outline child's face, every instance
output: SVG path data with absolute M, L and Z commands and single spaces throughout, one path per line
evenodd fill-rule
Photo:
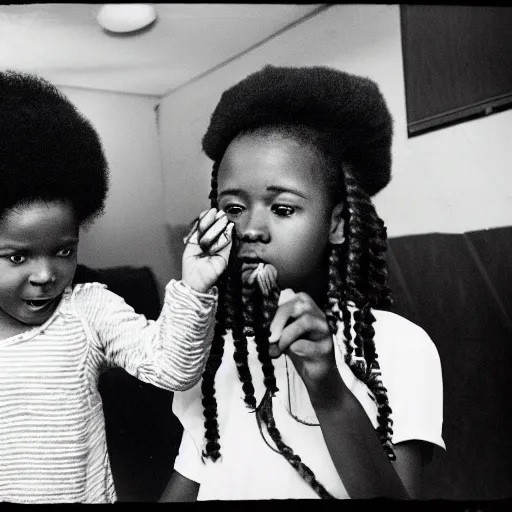
M 15 329 L 44 323 L 54 311 L 64 290 L 72 281 L 77 264 L 78 224 L 72 207 L 68 203 L 54 202 L 49 203 L 37 202 L 29 205 L 12 208 L 0 221 L 0 325 Z
M 310 146 L 279 136 L 248 134 L 232 141 L 224 155 L 219 168 L 218 181 L 218 206 L 227 213 L 229 219 L 235 223 L 236 232 L 240 242 L 238 255 L 245 263 L 242 267 L 242 272 L 251 273 L 258 261 L 271 263 L 277 270 L 280 289 L 290 288 L 308 292 L 318 286 L 317 281 L 331 233 L 336 223 L 331 217 L 333 208 L 325 182 L 323 165 L 319 157 Z

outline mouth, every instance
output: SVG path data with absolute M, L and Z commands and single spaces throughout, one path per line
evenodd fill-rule
M 255 255 L 242 255 L 238 257 L 241 263 L 241 270 L 242 276 L 247 274 L 247 278 L 250 273 L 252 273 L 261 263 L 265 264 L 266 262 L 260 258 Z
M 26 299 L 24 301 L 32 312 L 39 312 L 48 309 L 50 305 L 54 303 L 58 296 L 57 297 L 49 298 Z
M 240 251 L 237 255 L 237 257 L 240 262 L 250 264 L 255 263 L 256 265 L 261 262 L 265 264 L 265 260 L 262 259 L 256 252 L 250 251 Z

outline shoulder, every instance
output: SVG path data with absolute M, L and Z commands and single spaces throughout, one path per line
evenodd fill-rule
M 375 332 L 374 339 L 377 355 L 383 376 L 389 385 L 389 391 L 400 395 L 407 394 L 407 386 L 411 386 L 411 382 L 416 382 L 418 386 L 429 388 L 437 383 L 442 387 L 442 369 L 439 354 L 436 346 L 426 331 L 416 324 L 394 313 L 377 310 L 373 312 L 376 320 L 373 325 Z
M 107 285 L 99 282 L 87 282 L 83 283 L 79 283 L 74 285 L 72 289 L 72 294 L 86 294 L 95 291 L 108 289 Z
M 82 311 L 87 311 L 89 312 L 110 309 L 113 307 L 116 309 L 124 305 L 124 299 L 119 296 L 108 289 L 107 285 L 98 282 L 78 283 L 72 289 L 70 296 L 72 305 Z
M 379 310 L 374 310 L 373 313 L 376 320 L 373 325 L 375 332 L 374 340 L 379 356 L 389 354 L 396 358 L 402 355 L 410 360 L 412 358 L 432 358 L 438 361 L 439 357 L 436 346 L 428 334 L 422 327 L 399 315 L 391 312 Z
M 89 282 L 77 284 L 72 288 L 71 293 L 71 298 L 76 301 L 90 300 L 97 297 L 102 297 L 106 295 L 114 294 L 108 290 L 107 285 L 97 282 Z
M 381 370 L 383 383 L 386 388 L 394 422 L 393 443 L 397 443 L 414 439 L 429 442 L 441 447 L 446 448 L 442 436 L 443 410 L 443 384 L 441 363 L 437 348 L 427 332 L 416 324 L 394 313 L 383 311 L 374 311 L 375 346 Z

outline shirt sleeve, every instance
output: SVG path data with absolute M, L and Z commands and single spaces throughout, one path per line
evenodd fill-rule
M 174 470 L 178 472 L 183 476 L 199 484 L 201 483 L 203 473 L 205 466 L 202 461 L 200 452 L 191 435 L 185 430 L 184 430 L 178 454 L 176 457 L 174 464 Z
M 425 331 L 413 323 L 395 314 L 387 313 L 383 315 L 376 315 L 377 321 L 374 325 L 376 330 L 375 341 L 381 369 L 383 385 L 387 390 L 389 403 L 392 410 L 393 428 L 393 444 L 411 440 L 419 440 L 431 443 L 441 448 L 446 449 L 442 436 L 443 414 L 443 387 L 441 363 L 436 346 Z
M 98 350 L 97 357 L 102 357 L 108 365 L 121 367 L 133 376 L 145 382 L 170 391 L 181 391 L 191 388 L 200 378 L 209 353 L 213 337 L 217 302 L 217 292 L 216 287 L 208 293 L 198 293 L 180 281 L 172 280 L 166 287 L 163 308 L 157 321 L 147 319 L 144 315 L 137 314 L 122 298 L 108 290 L 105 285 L 97 283 L 87 283 L 76 287 L 73 295 L 79 314 L 85 317 L 88 328 Z

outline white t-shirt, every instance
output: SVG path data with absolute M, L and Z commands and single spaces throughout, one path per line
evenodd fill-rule
M 205 434 L 201 387 L 200 383 L 189 390 L 174 394 L 173 411 L 184 427 L 184 433 L 174 467 L 181 475 L 200 484 L 197 500 L 309 499 L 314 499 L 319 497 L 283 456 L 270 448 L 275 447 L 263 424 L 264 441 L 255 415 L 243 402 L 244 395 L 233 358 L 234 350 L 232 336 L 227 334 L 223 359 L 216 376 L 215 385 L 218 413 L 221 458 L 214 463 L 210 459 L 201 460 Z M 374 311 L 375 343 L 384 384 L 392 411 L 394 444 L 409 440 L 421 440 L 445 448 L 442 436 L 443 402 L 443 390 L 440 360 L 436 347 L 423 329 L 404 318 L 390 312 Z M 320 427 L 304 425 L 293 418 L 290 411 L 297 417 L 309 423 L 318 424 L 307 390 L 289 357 L 282 356 L 273 362 L 279 391 L 273 399 L 274 418 L 283 440 L 315 474 L 317 480 L 337 499 L 349 498 L 328 451 Z M 336 341 L 336 359 L 342 379 L 359 401 L 376 428 L 377 424 L 377 407 L 369 395 L 367 386 L 357 379 L 344 361 L 345 344 L 340 336 Z M 251 338 L 248 343 L 249 363 L 258 405 L 265 392 L 261 367 L 254 342 Z M 290 299 L 282 292 L 280 304 Z

